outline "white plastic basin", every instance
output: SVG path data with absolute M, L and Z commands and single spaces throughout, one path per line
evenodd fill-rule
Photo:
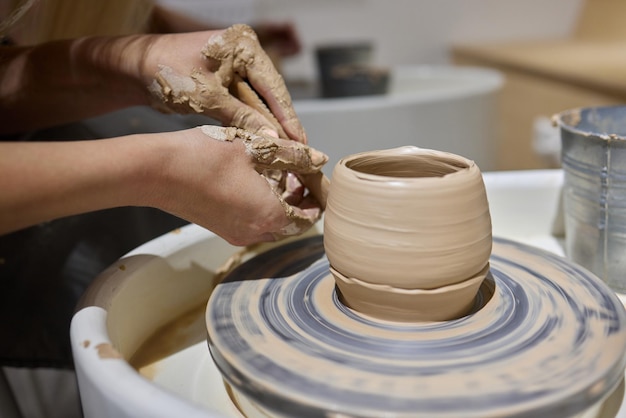
M 494 170 L 496 166 L 496 152 L 497 94 L 503 83 L 503 76 L 496 71 L 480 68 L 441 66 L 408 66 L 392 68 L 390 90 L 387 95 L 346 98 L 294 100 L 294 106 L 307 133 L 310 145 L 329 154 L 330 159 L 324 170 L 329 176 L 335 164 L 344 156 L 363 151 L 391 148 L 404 145 L 410 145 L 452 152 L 474 160 L 483 171 Z

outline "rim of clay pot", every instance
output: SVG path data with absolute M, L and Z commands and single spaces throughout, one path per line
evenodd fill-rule
M 391 178 L 397 178 L 403 181 L 416 181 L 423 182 L 431 180 L 436 181 L 446 178 L 458 176 L 467 171 L 475 171 L 480 170 L 474 161 L 458 155 L 442 151 L 421 148 L 414 146 L 404 146 L 386 150 L 369 151 L 355 154 L 340 160 L 339 164 L 350 170 L 360 178 L 373 181 L 387 181 Z

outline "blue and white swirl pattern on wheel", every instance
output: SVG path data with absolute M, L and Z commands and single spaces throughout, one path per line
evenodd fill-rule
M 570 416 L 584 410 L 607 395 L 622 380 L 626 345 L 626 315 L 618 298 L 595 276 L 561 258 L 540 250 L 503 240 L 495 240 L 491 262 L 491 275 L 485 280 L 472 313 L 457 320 L 414 324 L 392 323 L 369 318 L 354 312 L 340 303 L 319 236 L 292 243 L 255 257 L 230 274 L 214 291 L 207 308 L 207 322 L 211 354 L 227 381 L 251 399 L 271 410 L 294 416 L 325 416 L 329 412 L 358 416 L 382 416 L 387 413 L 397 416 Z

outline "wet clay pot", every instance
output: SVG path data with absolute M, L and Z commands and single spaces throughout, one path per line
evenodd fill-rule
M 474 162 L 458 155 L 408 146 L 393 149 L 360 153 L 342 159 L 334 168 L 324 222 L 324 246 L 331 270 L 344 303 L 360 313 L 381 319 L 397 321 L 443 321 L 463 316 L 473 305 L 475 296 L 488 272 L 492 245 L 491 222 L 485 189 L 480 170 Z

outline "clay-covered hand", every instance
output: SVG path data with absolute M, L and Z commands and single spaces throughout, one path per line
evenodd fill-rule
M 202 113 L 220 121 L 223 125 L 239 127 L 255 133 L 276 134 L 276 129 L 272 121 L 237 96 L 233 86 L 236 82 L 243 80 L 261 97 L 288 137 L 306 144 L 306 136 L 293 108 L 290 96 L 282 78 L 261 46 L 255 32 L 247 25 L 238 24 L 222 31 L 202 32 L 159 36 L 148 52 L 145 69 L 154 77 L 148 80 L 154 106 L 161 110 L 179 113 Z
M 287 222 L 279 228 L 270 228 L 272 239 L 279 239 L 286 236 L 298 235 L 307 231 L 321 216 L 323 210 L 317 197 L 305 188 L 301 177 L 319 174 L 321 169 L 328 160 L 326 155 L 303 144 L 294 141 L 256 134 L 234 127 L 222 127 L 206 125 L 199 128 L 208 137 L 218 141 L 229 143 L 243 143 L 246 156 L 249 160 L 252 168 L 261 176 L 254 176 L 255 181 L 262 177 L 270 187 L 275 200 L 282 208 L 282 216 Z M 243 189 L 238 189 L 235 193 L 243 193 Z M 266 220 L 256 219 L 262 223 Z M 270 236 L 266 235 L 265 240 Z

